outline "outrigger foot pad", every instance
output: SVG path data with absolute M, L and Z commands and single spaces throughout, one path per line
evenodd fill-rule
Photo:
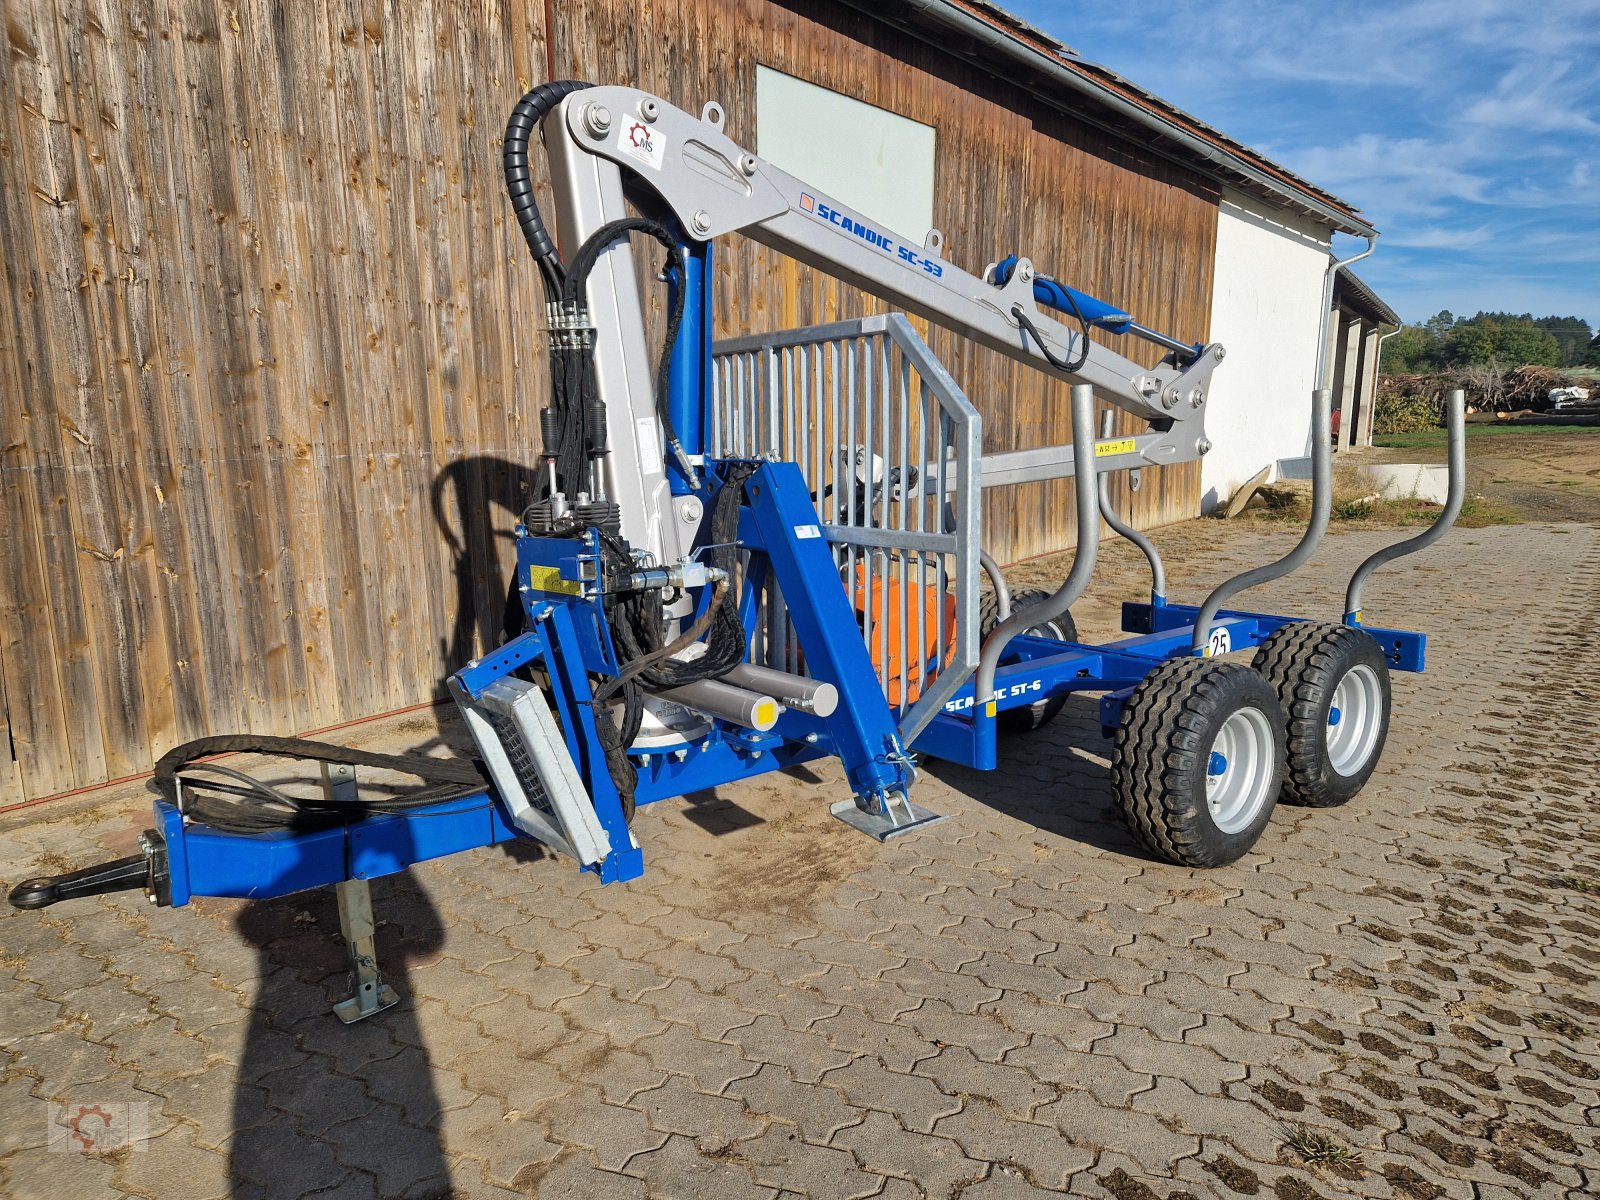
M 9 892 L 9 901 L 12 907 L 20 909 L 41 909 L 62 901 L 126 890 L 150 890 L 152 869 L 151 855 L 142 852 L 124 858 L 53 876 L 38 876 L 20 882 Z
M 856 829 L 884 842 L 943 820 L 945 816 L 917 806 L 902 796 L 898 801 L 885 805 L 886 812 L 874 813 L 863 810 L 854 799 L 846 799 L 830 805 L 832 815 Z

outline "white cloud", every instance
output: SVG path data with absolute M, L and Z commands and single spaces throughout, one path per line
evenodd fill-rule
M 1513 131 L 1522 136 L 1534 133 L 1600 133 L 1600 123 L 1580 109 L 1584 98 L 1581 82 L 1564 82 L 1571 72 L 1572 62 L 1547 60 L 1520 63 L 1502 75 L 1492 95 L 1481 98 L 1466 108 L 1461 118 L 1468 124 Z
M 1461 250 L 1474 248 L 1490 242 L 1495 235 L 1495 231 L 1490 225 L 1481 225 L 1474 229 L 1457 229 L 1445 227 L 1422 228 L 1414 231 L 1402 231 L 1390 235 L 1388 245 L 1393 248 L 1418 249 L 1438 249 Z

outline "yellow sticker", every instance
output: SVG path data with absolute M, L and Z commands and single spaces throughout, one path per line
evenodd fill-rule
M 540 566 L 534 565 L 529 567 L 529 583 L 533 589 L 541 592 L 577 596 L 582 595 L 582 587 L 578 582 L 563 579 L 557 567 Z
M 1137 447 L 1135 438 L 1130 437 L 1097 443 L 1095 449 L 1096 458 L 1113 455 L 1136 452 Z
M 986 705 L 986 715 L 991 718 L 997 716 L 997 703 L 993 700 L 989 700 Z

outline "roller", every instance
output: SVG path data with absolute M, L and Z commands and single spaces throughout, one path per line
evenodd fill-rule
M 655 693 L 663 698 L 718 718 L 762 732 L 770 730 L 776 722 L 782 707 L 776 699 L 741 687 L 715 680 L 702 680 L 661 691 Z
M 828 717 L 836 710 L 838 702 L 838 690 L 833 684 L 753 664 L 741 664 L 725 674 L 722 679 L 737 686 L 772 695 L 784 706 L 802 711 L 818 717 Z

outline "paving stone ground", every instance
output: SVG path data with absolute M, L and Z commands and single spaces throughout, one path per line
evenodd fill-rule
M 1056 1193 L 1124 1200 L 1594 1196 L 1600 1193 L 1600 867 L 1596 780 L 1600 775 L 1600 530 L 1568 524 L 1460 530 L 1427 557 L 1378 577 L 1368 616 L 1430 631 L 1430 674 L 1395 677 L 1396 716 L 1384 764 L 1364 794 L 1339 811 L 1280 810 L 1256 851 L 1234 867 L 1201 873 L 1154 862 L 1134 847 L 1113 812 L 1093 706 L 1075 703 L 1048 731 L 1006 745 L 1000 773 L 930 764 L 916 798 L 950 820 L 884 847 L 830 819 L 825 803 L 844 794 L 837 770 L 822 766 L 641 810 L 635 825 L 649 864 L 643 880 L 607 888 L 535 849 L 465 853 L 374 885 L 381 959 L 405 1000 L 378 1018 L 347 1029 L 327 1012 L 345 979 L 331 894 L 157 911 L 126 895 L 0 918 L 0 1194 L 21 1198 L 383 1196 L 1011 1198 Z M 130 851 L 148 799 L 127 788 L 8 817 L 0 849 L 2 881 Z M 49 1104 L 148 1106 L 148 1141 L 140 1152 L 54 1153 L 46 1149 Z M 1184 596 L 1293 540 L 1206 522 L 1175 535 L 1174 592 Z M 1335 535 L 1309 570 L 1258 593 L 1261 607 L 1336 614 L 1344 576 L 1386 533 Z M 1137 592 L 1132 556 L 1115 546 L 1079 621 L 1088 638 L 1112 635 L 1113 601 Z M 348 733 L 375 749 L 438 742 L 427 714 Z

